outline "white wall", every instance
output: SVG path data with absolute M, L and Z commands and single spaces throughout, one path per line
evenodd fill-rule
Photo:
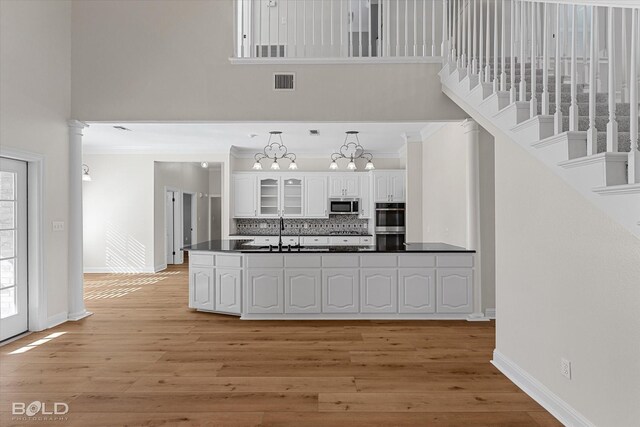
M 640 321 L 638 313 L 640 298 L 640 241 L 583 198 L 552 171 L 507 138 L 496 138 L 496 202 L 497 350 L 598 426 L 636 426 L 640 416 Z M 571 360 L 573 379 L 569 381 L 559 374 L 561 357 Z
M 71 3 L 67 1 L 20 1 L 2 0 L 0 4 L 0 140 L 3 148 L 24 150 L 44 156 L 44 249 L 44 279 L 48 303 L 47 310 L 49 319 L 66 318 L 68 279 L 67 262 L 68 240 L 67 232 L 51 232 L 51 221 L 63 221 L 68 224 L 68 134 L 67 121 L 70 116 L 71 20 Z
M 184 155 L 178 154 L 95 154 L 85 153 L 84 160 L 90 167 L 93 180 L 84 184 L 84 229 L 85 271 L 140 271 L 151 272 L 161 268 L 165 265 L 164 185 L 183 185 L 190 188 L 189 175 L 201 175 L 201 188 L 208 188 L 209 180 L 208 171 L 195 164 L 187 168 L 167 166 L 166 162 L 189 163 L 205 161 L 222 164 L 223 237 L 229 234 L 229 183 L 223 172 L 228 170 L 229 155 L 221 153 Z M 198 197 L 199 212 L 202 222 L 198 227 L 198 240 L 207 240 L 208 232 L 208 204 Z M 160 166 L 162 172 L 157 175 L 155 171 L 155 162 L 163 162 Z
M 409 241 L 443 242 L 464 247 L 469 247 L 467 224 L 467 213 L 469 209 L 467 195 L 468 176 L 467 163 L 469 144 L 469 136 L 461 122 L 451 122 L 441 127 L 421 141 L 408 142 L 407 147 L 407 237 Z M 480 127 L 478 142 L 480 219 L 482 306 L 483 310 L 495 308 L 495 275 L 494 160 L 493 137 Z
M 73 39 L 72 64 L 72 115 L 75 119 L 112 121 L 123 120 L 206 120 L 345 121 L 394 121 L 460 119 L 465 117 L 461 110 L 442 93 L 437 75 L 441 64 L 243 65 L 233 65 L 228 60 L 233 54 L 233 0 L 158 1 L 128 0 L 74 1 L 72 28 Z M 293 92 L 276 92 L 272 90 L 273 72 L 291 71 L 296 73 L 298 88 Z

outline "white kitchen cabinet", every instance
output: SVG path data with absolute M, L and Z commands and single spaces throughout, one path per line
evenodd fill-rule
M 305 180 L 305 190 L 304 194 L 305 208 L 305 217 L 312 218 L 328 218 L 328 181 L 326 177 L 322 176 L 308 176 Z
M 373 173 L 374 185 L 374 199 L 375 203 L 392 202 L 405 202 L 405 170 L 399 170 L 397 171 L 377 171 Z
M 309 313 L 314 314 L 321 313 L 321 274 L 320 269 L 316 268 L 311 269 L 287 269 L 285 272 L 285 313 Z
M 189 272 L 189 285 L 190 291 L 189 306 L 190 308 L 213 311 L 215 308 L 215 302 L 214 298 L 215 292 L 215 282 L 214 267 L 203 267 L 190 265 Z
M 280 176 L 269 175 L 267 176 L 260 176 L 258 179 L 258 216 L 263 217 L 276 217 L 280 216 Z
M 365 313 L 393 313 L 397 312 L 397 269 L 363 269 L 361 274 L 360 293 L 360 312 Z
M 305 215 L 304 196 L 304 179 L 299 176 L 290 176 L 286 175 L 281 177 L 281 188 L 280 215 L 286 217 L 301 217 Z
M 328 236 L 303 236 L 302 239 L 302 245 L 307 246 L 325 246 L 330 244 L 330 237 Z
M 471 313 L 473 310 L 473 270 L 469 268 L 439 268 L 437 271 L 437 298 L 436 311 L 439 313 Z
M 370 174 L 364 174 L 360 176 L 360 210 L 359 217 L 365 219 L 371 218 L 372 209 L 371 194 L 371 178 Z
M 257 215 L 256 200 L 256 192 L 257 186 L 256 176 L 252 174 L 234 174 L 232 181 L 232 199 L 234 204 L 233 213 L 233 217 L 254 217 Z
M 351 269 L 341 269 L 322 269 L 322 311 L 325 313 L 359 313 L 359 271 Z
M 279 269 L 250 269 L 247 270 L 247 312 L 262 314 L 271 313 L 280 314 L 284 313 L 284 303 L 283 270 Z
M 215 272 L 215 310 L 218 311 L 236 314 L 241 314 L 241 270 L 217 268 Z
M 435 270 L 422 268 L 400 268 L 398 274 L 399 299 L 398 304 L 398 313 L 434 313 L 436 309 L 435 298 Z
M 329 179 L 330 185 L 330 197 L 360 197 L 360 176 L 354 172 L 350 173 L 344 174 L 332 174 Z

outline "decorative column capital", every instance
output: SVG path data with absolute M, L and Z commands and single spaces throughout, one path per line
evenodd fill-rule
M 82 130 L 87 127 L 89 127 L 89 125 L 85 122 L 73 119 L 67 121 L 68 126 L 72 131 L 78 135 L 82 136 Z
M 472 119 L 465 119 L 461 124 L 465 129 L 465 133 L 475 132 L 479 132 L 479 127 L 477 122 Z

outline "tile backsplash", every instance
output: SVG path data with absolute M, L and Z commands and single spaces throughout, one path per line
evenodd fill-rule
M 369 233 L 367 219 L 361 219 L 356 215 L 330 215 L 330 217 L 325 219 L 297 219 L 289 218 L 285 219 L 285 227 L 283 231 L 283 235 L 324 235 L 334 233 L 356 234 L 361 234 L 365 235 Z M 239 218 L 235 219 L 236 225 L 236 235 L 243 235 L 252 236 L 263 235 L 274 235 L 278 234 L 279 226 L 279 219 L 254 218 Z

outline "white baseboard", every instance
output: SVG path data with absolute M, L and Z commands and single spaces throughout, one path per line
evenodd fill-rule
M 152 274 L 156 272 L 155 268 L 150 268 L 136 269 L 130 268 L 118 269 L 110 267 L 84 267 L 83 270 L 84 273 L 99 273 L 103 274 L 107 273 L 120 274 Z
M 47 317 L 47 328 L 51 328 L 59 325 L 66 322 L 68 319 L 68 312 L 65 311 L 52 316 Z
M 595 427 L 595 425 L 589 421 L 582 415 L 541 383 L 497 350 L 494 350 L 492 364 L 516 385 L 537 402 L 561 422 L 566 426 L 587 427 Z
M 167 269 L 167 264 L 165 263 L 158 265 L 155 266 L 154 271 L 156 273 L 164 270 Z
M 491 319 L 496 319 L 496 309 L 494 308 L 487 308 L 485 311 L 485 316 Z

